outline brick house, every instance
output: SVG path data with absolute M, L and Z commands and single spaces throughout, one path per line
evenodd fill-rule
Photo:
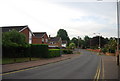
M 54 47 L 52 48 L 57 47 L 61 47 L 62 41 L 60 37 L 49 37 L 49 39 L 48 43 L 49 47 Z
M 23 33 L 26 37 L 26 42 L 30 44 L 32 43 L 32 36 L 34 35 L 28 26 L 29 25 L 24 25 L 26 26 L 5 26 L 0 28 L 2 28 L 2 32 L 8 32 L 12 30 L 16 30 L 21 33 Z
M 32 43 L 35 44 L 48 44 L 48 36 L 46 32 L 33 32 L 34 36 L 32 38 Z

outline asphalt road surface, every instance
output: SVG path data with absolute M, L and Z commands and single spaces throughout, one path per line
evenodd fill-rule
M 100 62 L 100 56 L 96 55 L 98 54 L 93 54 L 92 52 L 83 50 L 78 50 L 81 52 L 80 56 L 76 57 L 74 57 L 71 59 L 65 60 L 60 62 L 48 64 L 47 65 L 39 66 L 35 68 L 27 70 L 14 73 L 5 75 L 3 75 L 3 79 L 94 79 L 95 75 L 97 71 L 97 68 Z

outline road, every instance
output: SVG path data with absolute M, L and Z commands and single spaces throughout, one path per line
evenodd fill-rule
M 95 75 L 96 75 L 97 69 L 100 64 L 99 65 L 100 61 L 100 57 L 98 55 L 91 53 L 93 52 L 83 50 L 79 50 L 81 53 L 81 55 L 77 57 L 75 57 L 71 59 L 65 60 L 60 62 L 48 64 L 47 65 L 39 66 L 35 68 L 23 71 L 13 73 L 5 75 L 3 75 L 3 79 L 94 79 Z

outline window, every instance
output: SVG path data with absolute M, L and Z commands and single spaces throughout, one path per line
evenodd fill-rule
M 54 42 L 50 42 L 50 44 L 54 44 Z
M 48 39 L 46 39 L 46 42 L 48 42 Z
M 32 42 L 32 35 L 30 31 L 29 33 L 29 44 L 33 43 Z
M 44 42 L 44 38 L 42 38 L 42 42 Z

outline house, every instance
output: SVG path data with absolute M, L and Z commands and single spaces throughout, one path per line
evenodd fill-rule
M 32 43 L 32 36 L 34 35 L 28 26 L 29 25 L 24 25 L 26 26 L 5 26 L 0 28 L 2 28 L 2 32 L 8 32 L 12 30 L 16 30 L 21 33 L 23 33 L 26 37 L 26 42 L 30 44 Z
M 49 37 L 49 39 L 48 43 L 49 47 L 54 47 L 52 48 L 57 47 L 61 47 L 62 41 L 60 37 Z
M 32 44 L 48 44 L 48 36 L 46 32 L 33 32 L 34 36 L 32 38 Z
M 66 48 L 67 44 L 67 42 L 68 41 L 64 40 L 62 42 L 62 47 L 65 48 Z

